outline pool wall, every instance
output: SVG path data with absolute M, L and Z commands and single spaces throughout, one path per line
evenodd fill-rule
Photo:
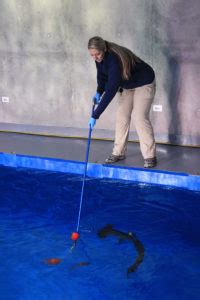
M 117 179 L 150 184 L 155 184 L 175 187 L 184 188 L 190 190 L 196 191 L 200 191 L 200 176 L 191 175 L 186 173 L 177 173 L 165 171 L 143 169 L 137 168 L 133 168 L 116 166 L 100 164 L 88 163 L 87 174 L 88 177 L 103 178 Z M 54 171 L 76 174 L 83 174 L 85 165 L 84 162 L 72 161 L 59 159 L 29 156 L 14 154 L 0 153 L 0 165 L 14 167 L 18 167 L 31 168 L 43 170 Z

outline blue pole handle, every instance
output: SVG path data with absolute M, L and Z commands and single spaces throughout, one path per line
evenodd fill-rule
M 77 225 L 76 233 L 77 232 L 79 231 L 80 219 L 82 206 L 83 198 L 85 183 L 86 176 L 87 172 L 88 158 L 89 158 L 90 144 L 91 140 L 92 128 L 90 124 L 89 130 L 87 144 L 86 156 L 85 161 L 84 172 L 82 185 L 80 201 L 79 210 Z M 94 103 L 92 107 L 92 111 L 91 116 L 95 108 L 95 104 Z

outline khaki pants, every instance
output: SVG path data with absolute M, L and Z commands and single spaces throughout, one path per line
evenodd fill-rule
M 116 126 L 114 147 L 112 153 L 115 155 L 125 155 L 127 149 L 127 145 L 129 133 L 132 111 L 137 133 L 139 139 L 141 152 L 144 159 L 156 157 L 156 149 L 154 135 L 152 126 L 149 117 L 150 108 L 154 98 L 156 88 L 155 81 L 151 84 L 150 84 L 130 90 L 123 90 L 122 94 L 119 93 L 118 98 L 118 106 L 116 116 Z

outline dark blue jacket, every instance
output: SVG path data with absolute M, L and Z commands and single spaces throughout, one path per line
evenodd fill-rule
M 98 84 L 97 91 L 102 95 L 101 101 L 98 106 L 95 110 L 92 115 L 93 118 L 98 119 L 102 113 L 106 108 L 116 94 L 120 87 L 126 89 L 133 89 L 145 85 L 152 83 L 155 77 L 153 69 L 146 63 L 142 60 L 135 65 L 132 70 L 129 80 L 124 80 L 122 77 L 122 70 L 121 63 L 118 57 L 115 53 L 107 51 L 102 62 L 96 62 L 97 72 L 97 86 Z

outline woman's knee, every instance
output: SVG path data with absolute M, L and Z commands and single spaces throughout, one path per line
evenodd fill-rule
M 151 123 L 149 119 L 147 118 L 138 118 L 138 117 L 134 119 L 134 123 L 137 130 L 141 128 L 142 130 L 146 130 L 144 129 L 147 128 L 151 127 Z

